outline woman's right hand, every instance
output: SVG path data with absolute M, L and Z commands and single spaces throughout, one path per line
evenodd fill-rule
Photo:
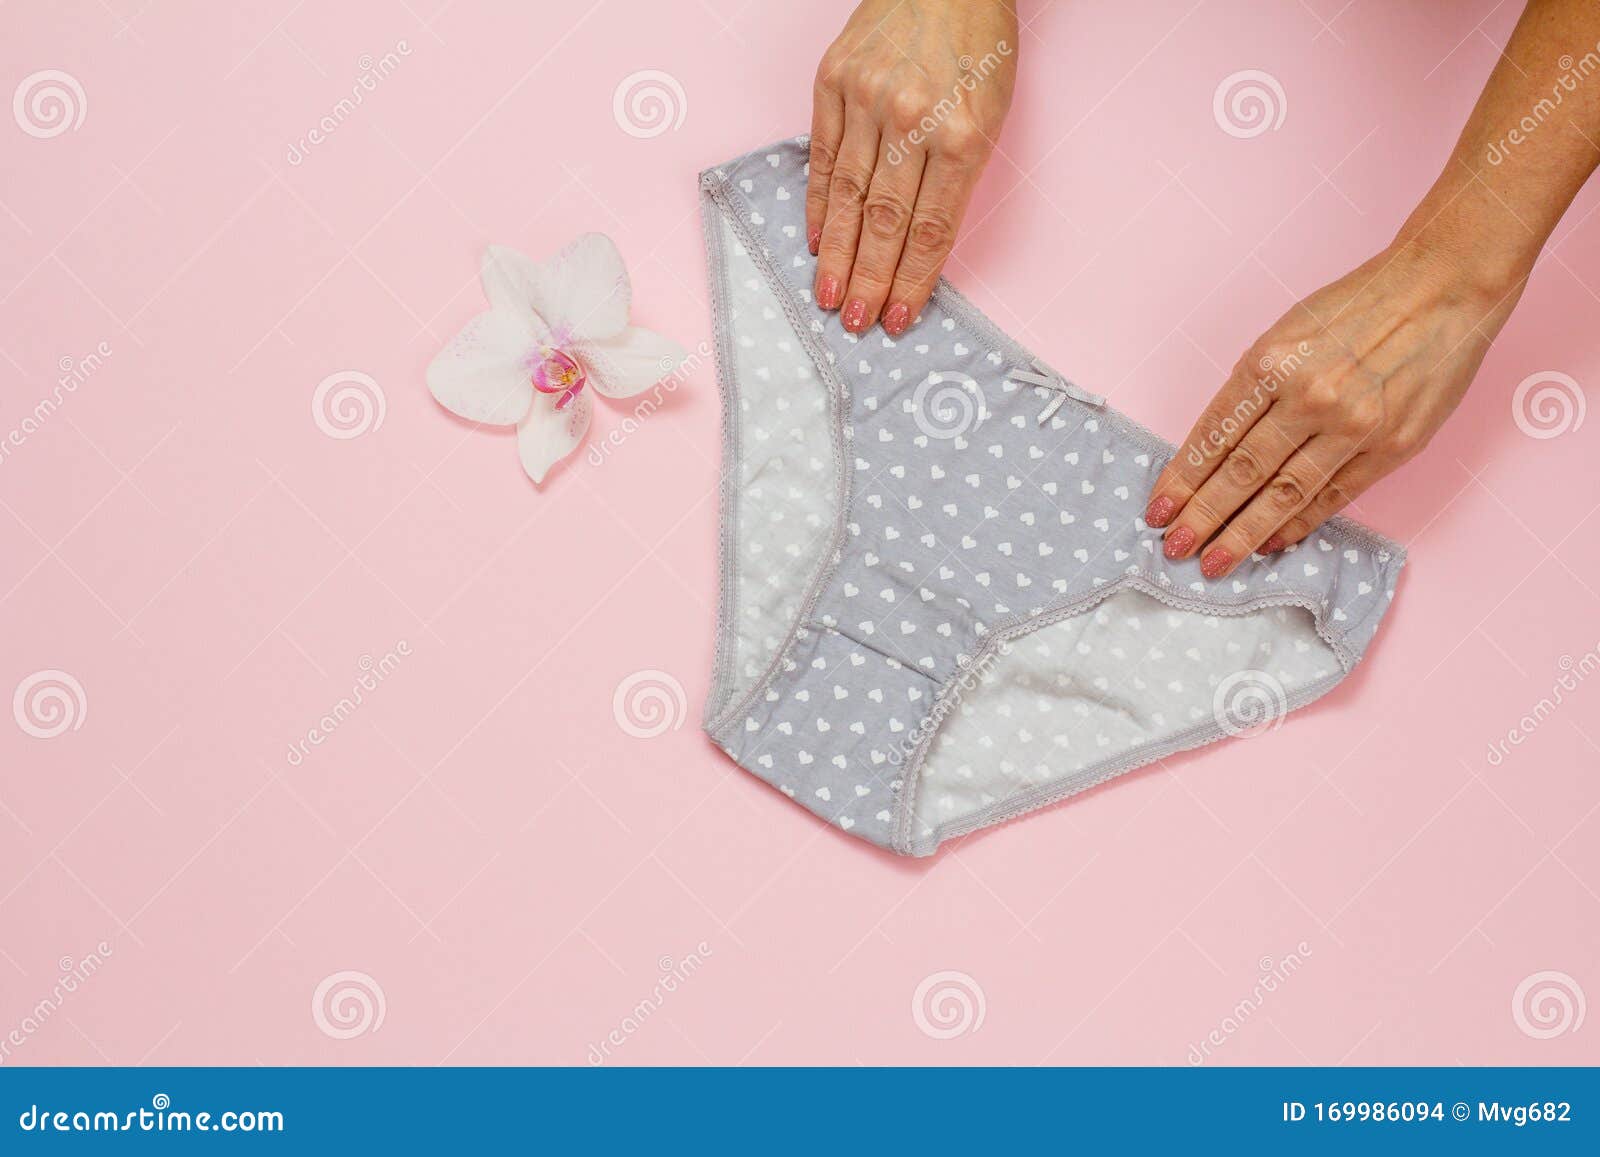
M 809 246 L 819 259 L 813 293 L 822 309 L 841 309 L 844 328 L 859 334 L 880 317 L 891 337 L 904 333 L 930 297 L 949 254 L 968 203 L 1009 108 L 1015 75 L 1018 27 L 1012 0 L 864 0 L 824 56 L 815 81 L 806 216 Z

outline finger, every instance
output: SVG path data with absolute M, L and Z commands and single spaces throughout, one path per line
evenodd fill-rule
M 819 77 L 814 88 L 809 170 L 806 198 L 806 220 L 808 247 L 813 255 L 817 255 L 828 204 L 828 192 L 844 130 L 844 105 L 842 96 L 827 79 Z
M 1290 422 L 1285 408 L 1276 408 L 1263 416 L 1225 457 L 1181 508 L 1165 535 L 1163 550 L 1168 559 L 1186 559 L 1213 536 L 1231 516 L 1251 499 L 1301 446 L 1311 431 Z
M 1157 529 L 1169 526 L 1189 500 L 1273 404 L 1272 394 L 1255 378 L 1255 364 L 1247 354 L 1235 367 L 1227 380 L 1203 412 L 1189 434 L 1156 482 L 1144 517 L 1147 525 Z
M 941 152 L 928 156 L 884 314 L 884 329 L 892 336 L 900 336 L 920 313 L 933 293 L 950 252 L 978 175 L 978 168 Z
M 841 321 L 850 332 L 862 333 L 877 317 L 888 294 L 902 251 L 923 174 L 925 155 L 922 151 L 907 152 L 894 142 L 884 142 L 863 207 L 861 235 L 851 274 Z
M 1273 554 L 1301 541 L 1334 514 L 1346 507 L 1386 474 L 1381 458 L 1371 453 L 1358 453 L 1337 471 L 1323 488 L 1301 511 L 1279 526 L 1260 548 L 1261 554 Z
M 872 178 L 878 156 L 879 134 L 876 122 L 861 108 L 846 106 L 845 127 L 829 184 L 827 210 L 823 221 L 814 291 L 817 303 L 824 310 L 838 309 L 842 301 L 844 287 L 848 284 L 861 230 L 863 203 Z
M 1314 436 L 1283 463 L 1274 476 L 1244 508 L 1230 518 L 1227 526 L 1206 550 L 1201 561 L 1202 574 L 1211 580 L 1225 576 L 1244 558 L 1266 542 L 1277 529 L 1316 501 L 1336 474 L 1356 454 L 1356 441 L 1337 435 L 1318 434 Z

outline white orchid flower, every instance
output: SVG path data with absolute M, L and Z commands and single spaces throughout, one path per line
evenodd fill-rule
M 430 363 L 426 377 L 431 394 L 452 413 L 479 423 L 517 426 L 519 455 L 526 473 L 537 483 L 583 441 L 592 415 L 591 390 L 612 398 L 632 397 L 681 367 L 688 354 L 680 345 L 654 332 L 627 324 L 632 290 L 616 245 L 602 233 L 584 234 L 546 263 L 536 263 L 508 247 L 489 246 L 482 263 L 482 280 L 491 308 L 473 319 Z

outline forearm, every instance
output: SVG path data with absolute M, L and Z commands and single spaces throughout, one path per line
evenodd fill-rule
M 1399 232 L 1397 244 L 1449 263 L 1488 292 L 1515 298 L 1552 230 L 1600 160 L 1600 3 L 1595 0 L 1530 0 L 1472 112 L 1443 173 Z

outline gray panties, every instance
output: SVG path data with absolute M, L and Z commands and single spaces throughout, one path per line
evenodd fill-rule
M 830 823 L 899 854 L 928 855 L 944 840 L 1004 821 L 1172 753 L 1231 735 L 1251 735 L 1333 688 L 1362 656 L 1390 602 L 1405 555 L 1400 545 L 1338 517 L 1283 554 L 1251 558 L 1222 580 L 1205 580 L 1196 561 L 1168 562 L 1142 515 L 1149 489 L 1174 448 L 1063 377 L 999 330 L 945 282 L 903 338 L 874 329 L 858 337 L 813 303 L 804 214 L 808 145 L 801 137 L 707 171 L 701 179 L 723 407 L 722 566 L 716 668 L 705 712 L 705 729 L 733 760 Z

